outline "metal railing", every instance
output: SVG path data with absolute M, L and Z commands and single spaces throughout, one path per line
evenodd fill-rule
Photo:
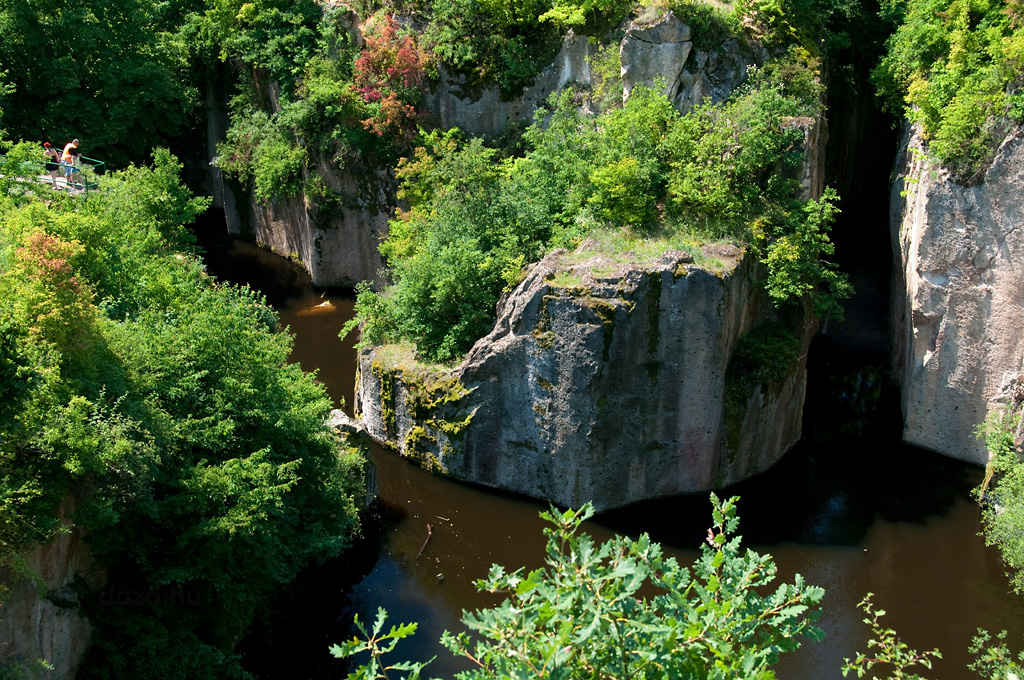
M 66 191 L 70 194 L 88 196 L 89 192 L 98 190 L 100 185 L 99 179 L 105 171 L 105 162 L 82 156 L 78 165 L 72 166 L 72 172 L 68 175 L 66 166 L 62 162 L 56 172 L 56 180 L 51 176 L 44 163 L 22 162 L 18 164 L 18 176 L 22 181 L 39 184 L 53 184 L 55 189 Z M 7 159 L 6 155 L 0 155 L 0 167 L 6 166 Z

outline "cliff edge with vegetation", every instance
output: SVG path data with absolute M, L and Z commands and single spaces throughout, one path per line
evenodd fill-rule
M 756 282 L 756 261 L 732 245 L 706 246 L 693 256 L 681 250 L 614 254 L 587 242 L 576 252 L 557 251 L 544 258 L 500 305 L 497 324 L 457 368 L 446 370 L 419 365 L 398 347 L 386 346 L 363 352 L 360 358 L 359 396 L 363 421 L 371 435 L 425 466 L 454 477 L 574 507 L 590 500 L 601 510 L 661 496 L 706 490 L 735 482 L 769 468 L 799 439 L 806 377 L 806 348 L 817 324 L 807 308 L 792 309 L 782 323 Z

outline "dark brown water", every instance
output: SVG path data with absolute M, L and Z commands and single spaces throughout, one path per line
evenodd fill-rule
M 855 605 L 868 590 L 875 593 L 875 603 L 890 612 L 883 620 L 915 648 L 941 647 L 944 657 L 926 677 L 953 680 L 969 678 L 967 648 L 977 627 L 1009 630 L 1017 648 L 1024 632 L 1024 605 L 1009 589 L 996 553 L 979 539 L 979 512 L 969 497 L 981 471 L 899 443 L 878 371 L 828 362 L 834 351 L 826 340 L 817 342 L 810 357 L 821 378 L 810 387 L 804 441 L 772 471 L 721 493 L 740 495 L 741 533 L 749 547 L 774 555 L 782 579 L 798 572 L 827 590 L 821 624 L 828 638 L 784 658 L 776 673 L 781 680 L 826 680 L 839 677 L 843 659 L 863 649 L 868 634 Z M 493 564 L 534 567 L 542 562 L 540 504 L 433 477 L 382 449 L 376 455 L 380 495 L 358 546 L 343 558 L 310 568 L 268 611 L 240 648 L 249 669 L 266 679 L 345 678 L 346 667 L 326 654 L 329 645 L 351 635 L 351 614 L 370 619 L 379 606 L 388 609 L 394 621 L 420 621 L 419 633 L 398 650 L 409 659 L 439 658 L 430 668 L 432 676 L 447 677 L 460 668 L 436 642 L 442 630 L 457 628 L 462 610 L 491 604 L 472 585 Z M 243 244 L 235 244 L 209 265 L 212 273 L 261 289 L 296 334 L 294 357 L 307 369 L 317 369 L 335 399 L 351 402 L 354 359 L 351 347 L 339 344 L 336 332 L 351 313 L 351 303 L 335 293 L 313 290 L 290 263 Z M 665 499 L 602 515 L 587 528 L 599 538 L 646 531 L 684 561 L 694 558 L 711 514 L 706 496 Z
M 324 384 L 336 407 L 350 412 L 353 401 L 355 368 L 354 354 L 355 332 L 340 342 L 338 335 L 344 323 L 353 316 L 353 303 L 351 291 L 336 289 L 314 289 L 308 275 L 292 262 L 242 240 L 209 234 L 200 240 L 205 249 L 208 272 L 222 280 L 248 286 L 262 293 L 278 312 L 282 327 L 287 327 L 296 337 L 291 357 L 308 372 L 316 372 L 319 380 Z

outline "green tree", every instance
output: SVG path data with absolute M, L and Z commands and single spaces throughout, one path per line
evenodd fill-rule
M 978 436 L 984 439 L 990 458 L 985 481 L 976 492 L 982 504 L 982 517 L 986 544 L 998 546 L 1011 583 L 1018 594 L 1024 594 L 1024 536 L 1020 530 L 1024 525 L 1024 465 L 1014 438 L 1021 421 L 1021 411 L 1005 408 L 992 411 L 978 429 Z
M 541 513 L 549 522 L 546 567 L 528 572 L 523 569 L 510 572 L 497 565 L 476 585 L 480 590 L 504 595 L 508 598 L 494 607 L 463 614 L 468 633 L 445 633 L 442 640 L 451 652 L 469 660 L 475 668 L 457 675 L 460 680 L 502 678 L 705 678 L 766 679 L 774 677 L 771 668 L 781 654 L 798 648 L 803 640 L 819 641 L 824 635 L 813 625 L 824 590 L 806 584 L 799 575 L 770 591 L 777 572 L 771 557 L 741 549 L 735 498 L 722 501 L 712 494 L 713 526 L 696 562 L 689 570 L 663 554 L 660 545 L 643 535 L 636 539 L 617 537 L 599 546 L 579 528 L 593 513 L 592 508 Z M 381 611 L 365 640 L 355 639 L 330 649 L 335 656 L 350 656 L 369 650 L 372 659 L 350 678 L 387 678 L 389 669 L 412 671 L 408 677 L 419 677 L 424 664 L 385 664 L 381 658 L 400 639 L 414 632 L 416 624 L 393 627 L 382 635 L 385 613 Z
M 923 125 L 930 151 L 963 182 L 978 182 L 1008 128 L 1005 118 L 1019 122 L 1024 119 L 1018 76 L 1024 55 L 1024 29 L 1019 20 L 1019 8 L 1014 3 L 995 0 L 891 0 L 882 4 L 884 11 L 896 24 L 896 30 L 887 42 L 887 52 L 873 72 L 873 79 L 884 102 L 889 109 Z
M 876 666 L 884 666 L 890 670 L 889 680 L 925 680 L 924 677 L 910 671 L 915 667 L 931 670 L 933 660 L 942 658 L 939 649 L 921 652 L 911 648 L 899 638 L 895 630 L 883 627 L 879 619 L 886 614 L 885 610 L 875 608 L 871 600 L 873 593 L 868 593 L 858 606 L 867 615 L 862 621 L 871 628 L 872 637 L 868 642 L 868 653 L 858 652 L 853 660 L 846 659 L 842 670 L 844 677 L 853 670 L 859 679 Z
M 82 138 L 87 155 L 118 165 L 143 161 L 151 148 L 164 143 L 190 123 L 190 115 L 199 98 L 189 71 L 187 45 L 177 37 L 176 13 L 163 11 L 180 3 L 155 4 L 147 0 L 101 0 L 41 2 L 34 0 L 0 0 L 0 61 L 7 73 L 7 83 L 14 93 L 0 99 L 8 134 L 14 139 L 41 139 L 53 134 L 51 141 L 60 145 L 74 137 Z
M 292 339 L 279 331 L 276 314 L 250 289 L 221 284 L 205 275 L 187 227 L 208 201 L 193 198 L 180 183 L 178 162 L 165 151 L 157 151 L 152 168 L 136 167 L 107 175 L 104 190 L 84 202 L 68 197 L 51 200 L 0 198 L 0 372 L 4 402 L 0 410 L 0 564 L 10 565 L 31 542 L 45 542 L 52 535 L 56 505 L 67 492 L 76 494 L 75 524 L 90 530 L 90 546 L 109 576 L 104 592 L 80 591 L 81 606 L 98 631 L 81 677 L 215 678 L 243 676 L 232 650 L 262 601 L 309 561 L 335 555 L 346 545 L 354 523 L 363 459 L 323 427 L 331 403 L 322 386 L 288 360 Z

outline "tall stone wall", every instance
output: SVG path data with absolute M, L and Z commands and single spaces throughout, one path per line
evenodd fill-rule
M 1016 398 L 1024 354 L 1024 162 L 1024 139 L 1017 130 L 1004 141 L 980 185 L 967 187 L 954 183 L 944 169 L 928 159 L 919 127 L 908 127 L 903 135 L 891 192 L 891 230 L 895 260 L 892 294 L 892 314 L 894 371 L 901 388 L 905 441 L 962 460 L 984 464 L 989 456 L 974 431 L 989 411 Z
M 315 202 L 303 195 L 272 200 L 265 203 L 253 197 L 249 200 L 249 235 L 260 245 L 280 255 L 294 259 L 308 270 L 315 286 L 352 286 L 361 281 L 384 282 L 383 261 L 377 245 L 388 234 L 388 222 L 394 207 L 394 182 L 389 170 L 368 168 L 362 173 L 334 171 L 321 161 L 320 175 L 339 198 L 329 205 Z

